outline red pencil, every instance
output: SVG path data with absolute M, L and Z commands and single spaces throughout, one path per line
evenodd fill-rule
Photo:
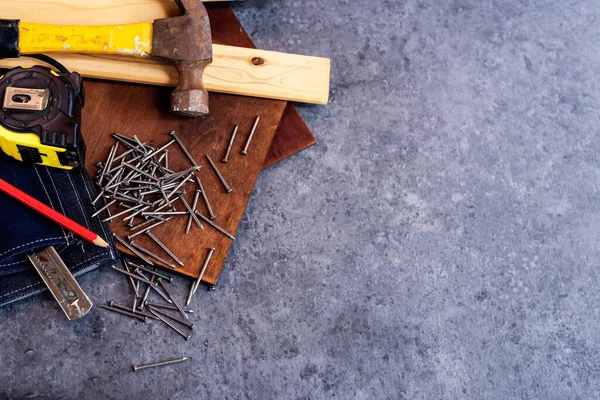
M 4 192 L 15 199 L 48 218 L 77 235 L 87 240 L 100 247 L 108 247 L 107 243 L 95 233 L 87 229 L 74 221 L 59 213 L 5 181 L 0 178 L 0 191 Z

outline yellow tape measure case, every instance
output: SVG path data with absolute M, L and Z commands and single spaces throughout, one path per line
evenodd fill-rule
M 84 90 L 81 76 L 77 73 L 58 72 L 43 66 L 19 67 L 9 70 L 0 79 L 0 100 L 2 104 L 0 111 L 0 147 L 4 153 L 20 161 L 67 169 L 77 168 L 83 164 L 84 144 L 81 134 L 81 112 L 84 105 Z

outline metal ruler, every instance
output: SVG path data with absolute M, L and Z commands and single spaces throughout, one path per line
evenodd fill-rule
M 92 307 L 92 303 L 89 298 L 83 291 L 54 248 L 51 246 L 34 253 L 27 255 L 29 259 L 43 280 L 69 320 L 74 320 L 83 317 Z

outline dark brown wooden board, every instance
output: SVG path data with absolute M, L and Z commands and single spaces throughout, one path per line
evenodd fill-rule
M 172 89 L 92 80 L 86 80 L 87 101 L 83 117 L 83 130 L 88 149 L 87 167 L 90 173 L 95 173 L 95 163 L 105 159 L 112 142 L 109 134 L 115 132 L 131 135 L 135 134 L 153 146 L 168 142 L 167 132 L 175 129 L 203 169 L 199 173 L 217 216 L 216 223 L 235 235 L 238 226 L 262 165 L 271 165 L 313 144 L 316 140 L 293 106 L 288 106 L 286 102 L 211 93 L 211 116 L 206 120 L 182 118 L 168 113 L 170 94 Z M 231 243 L 229 239 L 205 224 L 205 232 L 194 226 L 190 235 L 185 235 L 185 217 L 152 231 L 162 240 L 187 264 L 178 272 L 191 277 L 197 277 L 209 248 L 213 247 L 217 249 L 203 279 L 207 284 L 216 284 Z M 218 5 L 209 9 L 215 43 L 254 47 L 229 6 Z M 204 158 L 206 153 L 212 157 L 234 190 L 233 194 L 226 194 Z M 239 154 L 256 115 L 261 115 L 261 120 L 247 158 Z M 241 125 L 229 164 L 220 163 L 234 124 Z M 136 242 L 163 256 L 161 251 L 142 234 Z M 171 160 L 173 167 L 184 169 L 189 166 L 188 162 L 181 156 Z M 111 228 L 122 237 L 127 233 L 122 224 L 115 222 Z M 270 149 L 276 130 L 281 139 L 277 141 L 282 149 Z M 278 129 L 284 110 L 288 121 Z M 204 204 L 200 201 L 198 209 L 205 214 Z M 186 195 L 189 202 L 194 194 L 190 192 Z
M 194 119 L 179 117 L 168 112 L 171 89 L 143 86 L 133 88 L 119 83 L 96 82 L 89 94 L 82 127 L 87 147 L 87 167 L 91 174 L 95 173 L 95 164 L 105 159 L 113 142 L 110 134 L 114 132 L 137 136 L 146 143 L 158 147 L 170 141 L 169 131 L 175 130 L 196 161 L 202 168 L 198 173 L 217 218 L 214 222 L 234 235 L 242 217 L 285 107 L 286 102 L 210 93 L 211 114 L 207 119 Z M 185 263 L 185 267 L 178 268 L 177 272 L 192 277 L 198 276 L 209 248 L 217 249 L 202 281 L 215 285 L 232 242 L 233 241 L 206 224 L 203 232 L 195 223 L 189 235 L 185 235 L 186 216 L 179 216 L 151 231 Z M 174 145 L 169 152 L 170 168 L 176 171 L 188 169 L 191 164 Z M 210 156 L 233 189 L 233 193 L 227 194 L 217 177 L 206 161 L 205 154 Z M 240 127 L 229 161 L 226 165 L 221 162 L 233 128 L 237 123 Z M 257 114 L 261 119 L 246 157 L 240 154 Z M 133 239 L 139 244 L 155 253 L 168 258 L 145 234 Z M 111 224 L 111 231 L 124 238 L 129 232 L 120 218 Z M 186 198 L 192 204 L 195 184 L 188 184 Z M 201 213 L 209 216 L 201 200 L 197 208 Z M 178 202 L 174 205 L 182 212 L 184 207 Z M 118 246 L 121 251 L 129 253 L 128 249 Z
M 263 165 L 264 168 L 275 164 L 315 144 L 317 141 L 292 103 L 288 103 L 285 110 Z

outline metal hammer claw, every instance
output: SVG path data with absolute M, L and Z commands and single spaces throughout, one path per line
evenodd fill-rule
M 205 7 L 200 0 L 175 0 L 182 12 L 181 16 L 159 19 L 151 23 L 142 23 L 108 26 L 73 26 L 38 24 L 22 22 L 18 20 L 0 20 L 0 58 L 14 58 L 24 55 L 38 53 L 75 53 L 117 55 L 127 55 L 137 57 L 159 57 L 173 63 L 179 72 L 179 84 L 174 90 L 171 100 L 171 111 L 184 116 L 205 116 L 209 114 L 208 94 L 203 84 L 203 73 L 206 66 L 212 62 L 212 42 L 209 18 Z

